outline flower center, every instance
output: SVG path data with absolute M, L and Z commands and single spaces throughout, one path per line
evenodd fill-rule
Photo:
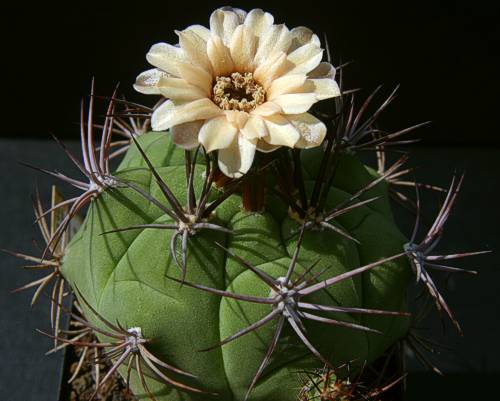
M 213 87 L 213 100 L 222 110 L 235 110 L 249 112 L 253 110 L 265 101 L 265 89 L 255 81 L 252 73 L 246 73 L 242 74 L 238 72 L 234 72 L 229 76 L 216 77 L 215 83 Z

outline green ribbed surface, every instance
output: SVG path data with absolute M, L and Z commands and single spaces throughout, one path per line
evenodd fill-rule
M 103 316 L 113 322 L 118 321 L 125 327 L 141 327 L 145 337 L 155 339 L 148 347 L 159 358 L 197 376 L 196 380 L 168 374 L 177 380 L 219 394 L 215 397 L 195 395 L 169 388 L 151 375 L 148 382 L 158 401 L 199 400 L 241 401 L 270 343 L 275 327 L 272 323 L 225 346 L 208 352 L 199 352 L 263 317 L 272 307 L 225 299 L 175 283 L 165 275 L 180 278 L 181 273 L 169 252 L 170 231 L 149 229 L 102 235 L 106 231 L 136 224 L 167 222 L 169 218 L 158 208 L 130 189 L 113 189 L 93 201 L 84 223 L 67 250 L 62 269 L 64 275 Z M 189 239 L 187 281 L 250 295 L 269 296 L 269 289 L 253 273 L 227 257 L 214 241 L 225 244 L 231 250 L 275 277 L 285 275 L 297 238 L 285 240 L 298 225 L 286 215 L 286 207 L 269 198 L 264 214 L 247 213 L 242 210 L 240 197 L 234 194 L 216 210 L 216 222 L 238 232 L 233 236 L 207 230 Z M 312 272 L 327 269 L 322 278 L 327 278 L 400 252 L 405 239 L 394 225 L 388 202 L 386 186 L 380 184 L 361 198 L 383 196 L 377 201 L 341 217 L 335 222 L 360 241 L 358 245 L 330 231 L 306 232 L 295 274 L 321 259 Z M 330 315 L 331 317 L 364 324 L 382 331 L 385 335 L 369 334 L 319 323 L 306 322 L 307 334 L 312 343 L 335 364 L 354 359 L 372 361 L 406 332 L 408 322 L 406 318 L 397 317 Z M 410 272 L 404 259 L 381 265 L 371 271 L 314 294 L 310 299 L 320 304 L 397 310 L 405 309 L 404 296 Z M 297 370 L 321 367 L 321 362 L 313 358 L 289 327 L 285 326 L 278 349 L 251 397 L 253 401 L 295 401 L 300 383 Z M 165 181 L 181 201 L 186 200 L 186 191 L 183 153 L 174 147 L 168 134 L 150 133 L 140 138 L 142 146 Z M 376 174 L 352 156 L 342 158 L 334 185 L 326 202 L 332 207 L 374 179 Z M 133 181 L 159 199 L 164 198 L 137 150 L 132 146 L 118 170 L 117 176 Z M 315 176 L 319 149 L 304 152 L 305 177 Z M 146 399 L 134 370 L 132 388 L 140 399 Z M 195 173 L 197 189 L 202 185 L 202 166 Z M 102 326 L 91 314 L 87 313 L 89 319 Z

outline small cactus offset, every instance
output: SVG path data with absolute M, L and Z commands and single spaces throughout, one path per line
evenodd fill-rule
M 96 118 L 97 97 L 93 82 L 89 101 L 81 105 L 81 156 L 76 156 L 59 141 L 63 151 L 82 173 L 80 178 L 31 166 L 79 190 L 78 196 L 64 200 L 55 188 L 51 206 L 45 210 L 37 194 L 34 210 L 46 244 L 40 256 L 11 253 L 49 271 L 49 275 L 19 289 L 36 288 L 34 302 L 47 289 L 52 302 L 51 331 L 43 332 L 54 340 L 54 351 L 70 346 L 83 349 L 73 380 L 90 352 L 97 367 L 106 359 L 108 369 L 99 374 L 92 397 L 97 400 L 99 390 L 118 373 L 137 399 L 164 401 L 218 400 L 223 401 L 376 400 L 404 379 L 404 349 L 409 347 L 422 362 L 437 370 L 425 357 L 425 342 L 415 334 L 407 297 L 408 287 L 416 283 L 439 312 L 448 317 L 460 332 L 460 326 L 433 279 L 435 273 L 474 272 L 448 266 L 446 261 L 482 253 L 440 254 L 438 244 L 464 178 L 454 176 L 448 190 L 414 181 L 411 168 L 405 167 L 407 154 L 394 161 L 389 150 L 416 141 L 405 136 L 424 124 L 420 124 L 392 133 L 378 129 L 378 117 L 395 98 L 396 91 L 374 108 L 380 87 L 360 104 L 356 91 L 343 88 L 343 67 L 334 68 L 318 37 L 305 26 L 292 29 L 274 23 L 273 16 L 259 9 L 246 11 L 226 7 L 217 10 L 210 16 L 210 29 L 197 24 L 178 32 L 179 45 L 155 44 L 146 56 L 153 68 L 139 75 L 134 86 L 137 91 L 158 97 L 154 108 L 131 102 L 114 92 L 107 100 L 104 122 Z M 429 228 L 421 220 L 420 190 L 443 192 L 443 205 Z M 416 225 L 409 239 L 402 234 L 390 209 L 394 199 L 416 214 Z M 72 325 L 69 330 L 58 323 L 62 312 L 71 315 Z M 359 152 L 373 153 L 374 167 L 362 163 Z M 63 296 L 74 294 L 74 305 L 67 308 Z

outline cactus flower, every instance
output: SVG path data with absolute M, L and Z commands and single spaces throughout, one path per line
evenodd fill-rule
M 179 37 L 179 46 L 162 43 L 154 44 L 147 55 L 147 59 L 155 68 L 141 73 L 136 80 L 135 89 L 144 94 L 159 94 L 169 99 L 156 109 L 152 117 L 152 128 L 157 131 L 171 129 L 174 143 L 189 150 L 201 143 L 208 152 L 218 150 L 219 167 L 225 175 L 236 178 L 246 173 L 252 165 L 256 151 L 270 152 L 282 146 L 294 148 L 311 148 L 321 145 L 326 133 L 326 126 L 308 111 L 315 102 L 341 95 L 335 79 L 335 69 L 330 63 L 322 62 L 323 52 L 318 37 L 307 27 L 297 27 L 290 30 L 283 24 L 276 25 L 272 15 L 259 9 L 254 9 L 247 13 L 238 9 L 222 8 L 212 12 L 209 29 L 198 24 L 176 32 Z

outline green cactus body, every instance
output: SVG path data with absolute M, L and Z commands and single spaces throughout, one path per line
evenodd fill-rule
M 218 395 L 198 394 L 167 386 L 145 367 L 147 384 L 158 401 L 197 400 L 243 401 L 249 385 L 265 355 L 276 325 L 274 321 L 226 345 L 202 352 L 269 313 L 272 306 L 239 301 L 214 295 L 173 281 L 167 275 L 180 279 L 182 274 L 169 251 L 171 230 L 144 229 L 100 235 L 110 230 L 138 224 L 170 222 L 167 215 L 130 188 L 113 188 L 104 192 L 93 200 L 82 226 L 66 250 L 62 268 L 63 275 L 100 314 L 111 322 L 118 322 L 125 328 L 140 327 L 145 338 L 153 340 L 146 346 L 157 357 L 196 376 L 191 378 L 169 373 L 170 378 Z M 235 235 L 203 230 L 188 238 L 187 281 L 213 288 L 262 297 L 269 296 L 269 288 L 250 271 L 228 256 L 215 242 L 219 243 L 276 278 L 285 275 L 297 242 L 297 236 L 290 238 L 290 233 L 300 225 L 288 215 L 287 205 L 270 196 L 266 197 L 265 211 L 258 213 L 243 211 L 240 195 L 232 195 L 215 210 L 212 220 L 235 231 Z M 294 276 L 298 276 L 316 261 L 312 274 L 323 271 L 322 280 L 401 252 L 405 239 L 393 221 L 389 205 L 386 184 L 382 182 L 362 195 L 362 199 L 380 196 L 378 200 L 339 217 L 334 222 L 359 241 L 360 245 L 332 231 L 306 230 Z M 354 359 L 372 361 L 406 333 L 409 322 L 406 317 L 329 313 L 328 317 L 362 324 L 381 331 L 381 335 L 310 321 L 305 322 L 308 338 L 323 355 L 337 365 Z M 405 310 L 405 292 L 411 271 L 405 258 L 391 261 L 312 295 L 310 299 L 323 305 L 382 309 L 392 311 Z M 255 401 L 295 401 L 301 385 L 299 370 L 321 368 L 322 362 L 315 358 L 286 323 L 274 356 L 249 398 Z M 171 143 L 170 135 L 163 133 L 149 133 L 140 137 L 139 142 L 161 176 L 179 199 L 186 199 L 184 154 Z M 354 156 L 345 155 L 340 162 L 334 183 L 326 203 L 332 207 L 373 180 L 377 175 Z M 116 177 L 132 181 L 160 200 L 164 198 L 137 148 L 132 146 L 116 172 Z M 302 152 L 305 179 L 310 187 L 317 172 L 320 148 Z M 139 399 L 148 399 L 134 369 L 130 386 Z M 88 319 L 100 328 L 105 325 L 84 307 Z M 195 172 L 195 188 L 200 189 L 204 167 Z

